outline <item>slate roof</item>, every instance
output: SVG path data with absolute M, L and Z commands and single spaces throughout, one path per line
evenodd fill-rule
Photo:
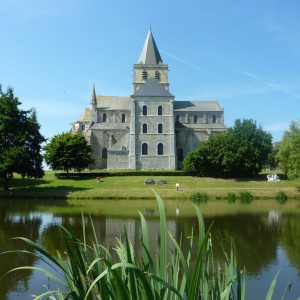
M 130 110 L 131 108 L 131 99 L 130 97 L 114 96 L 97 96 L 97 107 L 98 109 L 117 110 Z
M 174 101 L 174 111 L 222 111 L 223 109 L 221 106 L 219 101 Z
M 130 110 L 131 108 L 131 99 L 130 97 L 112 96 L 96 96 L 97 104 L 97 109 L 108 110 Z M 90 108 L 85 108 L 84 112 L 82 114 L 78 119 L 77 121 L 84 122 L 90 121 L 90 116 L 91 112 Z
M 85 122 L 90 120 L 90 108 L 85 108 L 85 109 L 82 115 L 79 117 L 78 121 Z
M 156 79 L 151 77 L 151 78 L 148 79 L 147 82 L 142 85 L 132 96 L 143 96 L 148 97 L 146 96 L 163 97 L 174 97 L 170 92 L 163 87 Z
M 189 129 L 197 131 L 205 129 L 206 130 L 224 130 L 228 127 L 225 124 L 221 123 L 183 123 L 185 124 L 179 123 L 175 123 L 175 128 L 189 128 Z
M 151 30 L 149 30 L 145 43 L 138 62 L 140 64 L 145 64 L 154 65 L 163 64 L 163 62 L 162 60 L 159 52 L 152 34 Z

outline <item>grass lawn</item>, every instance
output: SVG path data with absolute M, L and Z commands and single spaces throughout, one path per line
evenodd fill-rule
M 153 199 L 153 190 L 157 191 L 163 199 L 189 199 L 191 195 L 197 192 L 206 193 L 210 199 L 227 199 L 228 193 L 234 193 L 238 196 L 241 191 L 246 191 L 252 194 L 256 198 L 264 199 L 269 198 L 274 198 L 279 191 L 283 192 L 290 198 L 300 199 L 300 179 L 294 180 L 282 180 L 278 182 L 268 182 L 265 174 L 260 174 L 257 178 L 245 179 L 226 179 L 202 177 L 182 176 L 151 176 L 154 180 L 163 179 L 167 180 L 167 184 L 144 185 L 144 181 L 148 176 L 107 177 L 101 178 L 100 183 L 96 178 L 90 179 L 73 180 L 67 179 L 57 179 L 54 172 L 46 170 L 46 174 L 42 180 L 24 179 L 17 175 L 10 181 L 10 191 L 6 192 L 0 191 L 0 197 L 5 198 L 44 198 L 51 199 L 55 198 L 72 199 Z M 176 190 L 176 183 L 180 184 L 179 191 Z

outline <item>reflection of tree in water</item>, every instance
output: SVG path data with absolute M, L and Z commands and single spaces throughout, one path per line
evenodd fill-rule
M 60 228 L 57 224 L 51 223 L 50 222 L 43 230 L 41 234 L 40 240 L 41 246 L 47 250 L 51 255 L 56 256 L 57 256 L 56 250 L 59 250 L 62 255 L 63 251 L 62 251 L 65 247 L 65 245 L 62 237 L 62 233 Z
M 293 266 L 297 267 L 298 274 L 300 277 L 300 250 L 299 252 L 300 246 L 300 222 L 299 215 L 297 214 L 289 214 L 284 217 L 282 229 L 282 234 L 280 238 L 280 242 L 281 242 Z
M 11 218 L 5 215 L 2 210 L 0 222 L 0 252 L 19 249 L 30 251 L 33 251 L 28 245 L 18 240 L 11 240 L 10 238 L 19 236 L 26 237 L 34 241 L 38 240 L 39 234 L 39 230 L 41 223 L 41 218 L 32 218 L 26 215 L 15 216 Z M 1 279 L 0 290 L 1 299 L 5 300 L 7 299 L 7 295 L 10 291 L 25 290 L 27 289 L 29 280 L 33 271 L 29 270 L 24 270 L 20 271 L 14 272 Z M 22 266 L 33 266 L 37 259 L 32 255 L 21 253 L 13 253 L 11 254 L 5 254 L 1 255 L 0 274 L 2 275 L 14 268 Z
M 57 249 L 60 253 L 64 253 L 65 243 L 63 237 L 63 233 L 61 229 L 57 224 L 53 223 L 49 223 L 47 227 L 45 228 L 41 234 L 41 243 L 44 248 L 52 255 L 57 256 Z M 70 226 L 75 235 L 79 240 L 83 240 L 83 234 L 82 217 L 79 215 L 66 215 L 61 216 L 62 220 L 61 224 L 66 227 Z M 105 218 L 96 217 L 92 217 L 94 227 L 97 234 L 98 242 L 104 245 L 105 237 Z M 89 216 L 85 216 L 86 241 L 94 241 L 93 229 L 92 228 Z
M 206 224 L 211 224 L 213 221 L 212 231 L 211 229 L 214 248 L 214 254 L 218 257 L 222 255 L 219 245 L 223 246 L 227 253 L 229 253 L 231 239 L 233 239 L 236 246 L 236 251 L 238 260 L 240 266 L 245 266 L 247 273 L 254 275 L 259 274 L 262 268 L 266 266 L 276 259 L 276 250 L 277 244 L 276 229 L 271 226 L 268 226 L 268 223 L 264 221 L 262 217 L 258 215 L 240 215 L 236 216 L 214 217 L 211 219 L 207 218 L 205 221 Z
M 214 256 L 216 261 L 225 257 L 224 256 L 222 248 L 223 247 L 228 255 L 230 252 L 232 238 L 236 246 L 237 257 L 241 267 L 245 266 L 247 272 L 254 275 L 259 273 L 264 266 L 276 259 L 276 249 L 277 241 L 276 234 L 279 229 L 275 226 L 269 226 L 261 216 L 255 215 L 243 215 L 217 216 L 204 218 L 206 230 L 212 224 L 211 230 Z M 193 227 L 195 238 L 198 234 L 198 225 L 196 219 L 181 220 L 182 234 L 183 238 L 189 236 Z M 186 251 L 188 246 L 188 241 L 184 241 L 183 247 Z

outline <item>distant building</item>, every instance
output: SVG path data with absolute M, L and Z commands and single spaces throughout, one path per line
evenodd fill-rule
M 151 169 L 162 170 L 173 170 L 182 168 L 182 162 L 186 154 L 197 146 L 211 134 L 226 130 L 224 123 L 224 111 L 218 101 L 174 101 L 174 96 L 169 92 L 168 71 L 168 65 L 164 64 L 161 57 L 150 29 L 137 64 L 133 65 L 133 88 L 132 95 L 127 97 L 111 96 L 102 96 L 96 95 L 94 86 L 89 106 L 77 121 L 73 123 L 72 132 L 82 132 L 92 147 L 95 163 L 94 168 L 104 168 L 110 170 L 147 170 Z

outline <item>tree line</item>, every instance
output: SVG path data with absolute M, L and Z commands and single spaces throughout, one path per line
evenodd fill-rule
M 199 176 L 234 177 L 245 177 L 256 176 L 266 164 L 268 158 L 272 151 L 272 138 L 271 134 L 266 132 L 252 120 L 243 120 L 237 119 L 232 127 L 224 132 L 218 133 L 212 135 L 198 147 L 193 151 L 187 154 L 184 161 L 184 168 L 187 170 L 195 170 Z
M 195 150 L 188 153 L 184 160 L 183 164 L 185 170 L 194 171 L 200 176 L 227 177 L 231 177 L 235 178 L 256 176 L 264 169 L 281 169 L 288 179 L 295 179 L 300 177 L 300 121 L 292 121 L 288 130 L 285 131 L 281 141 L 273 144 L 271 134 L 263 130 L 262 127 L 257 125 L 255 121 L 248 119 L 244 120 L 236 119 L 233 127 L 223 132 L 211 135 L 208 139 L 200 144 Z
M 72 169 L 80 170 L 93 167 L 92 149 L 82 134 L 78 133 L 74 134 L 69 132 L 58 134 L 48 140 L 40 133 L 40 125 L 37 119 L 36 109 L 24 110 L 20 108 L 21 102 L 14 95 L 12 88 L 8 88 L 4 93 L 0 84 L 0 183 L 3 189 L 8 191 L 9 185 L 9 180 L 15 172 L 24 177 L 39 179 L 44 176 L 43 159 L 52 170 L 63 170 L 67 172 Z M 281 142 L 272 145 L 272 136 L 254 121 L 247 119 L 236 119 L 232 128 L 220 133 L 212 134 L 195 149 L 187 154 L 183 163 L 185 170 L 194 171 L 199 176 L 230 177 L 244 177 L 257 176 L 264 167 L 280 167 L 285 175 L 290 179 L 300 178 L 300 121 L 292 121 L 289 128 L 284 134 Z

